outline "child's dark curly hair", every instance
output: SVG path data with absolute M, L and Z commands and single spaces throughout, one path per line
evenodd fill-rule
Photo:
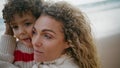
M 4 5 L 4 9 L 2 10 L 3 14 L 3 20 L 4 18 L 5 22 L 10 23 L 13 19 L 14 21 L 14 15 L 17 14 L 21 16 L 24 14 L 31 13 L 32 13 L 32 15 L 36 17 L 37 18 L 38 18 L 41 12 L 40 12 L 42 8 L 41 9 L 42 5 L 42 0 L 8 0 L 8 2 Z

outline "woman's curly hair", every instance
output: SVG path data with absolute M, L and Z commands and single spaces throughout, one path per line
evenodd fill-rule
M 50 16 L 56 20 L 58 21 L 62 21 L 61 22 L 65 38 L 66 41 L 69 42 L 70 48 L 69 47 L 66 51 L 68 55 L 72 56 L 75 60 L 76 64 L 80 67 L 78 68 L 99 68 L 99 66 L 97 56 L 95 45 L 93 39 L 91 32 L 91 30 L 90 23 L 89 23 L 87 18 L 86 17 L 83 12 L 80 11 L 80 10 L 73 6 L 65 2 L 61 1 L 54 3 L 49 3 L 45 4 L 41 15 L 45 15 Z
M 40 9 L 42 9 L 42 8 L 41 4 L 42 6 L 42 0 L 8 0 L 6 4 L 4 6 L 3 11 L 2 9 L 3 15 L 3 19 L 6 20 L 4 21 L 8 23 L 12 21 L 13 19 L 14 21 L 14 15 L 17 14 L 21 16 L 24 14 L 30 13 L 37 18 L 38 17 L 39 17 L 41 10 Z M 39 11 L 38 10 L 39 8 Z

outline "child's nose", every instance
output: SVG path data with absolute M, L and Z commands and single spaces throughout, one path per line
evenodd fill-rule
M 25 29 L 21 27 L 19 29 L 19 34 L 24 34 L 25 33 Z

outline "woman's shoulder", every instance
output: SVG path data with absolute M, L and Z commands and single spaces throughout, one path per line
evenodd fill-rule
M 60 68 L 79 68 L 79 67 L 74 61 L 74 59 L 68 56 L 64 56 L 64 61 L 60 66 Z

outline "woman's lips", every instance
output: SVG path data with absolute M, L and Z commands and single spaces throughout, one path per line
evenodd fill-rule
M 43 51 L 34 50 L 34 53 L 43 53 Z
M 39 50 L 34 50 L 34 60 L 37 62 L 43 61 L 44 59 L 44 52 Z
M 44 52 L 38 50 L 34 50 L 34 55 L 39 56 L 40 57 L 41 55 L 42 57 Z

